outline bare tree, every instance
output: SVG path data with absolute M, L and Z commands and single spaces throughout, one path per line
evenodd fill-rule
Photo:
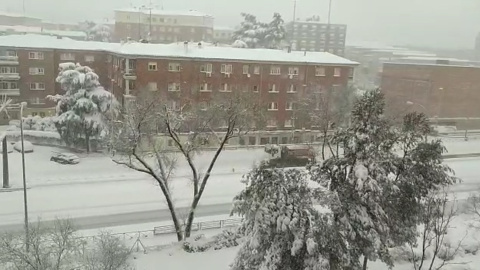
M 75 235 L 75 229 L 72 223 L 68 220 L 56 220 L 51 227 L 46 227 L 40 223 L 34 224 L 30 227 L 29 239 L 27 239 L 29 246 L 28 252 L 26 249 L 26 240 L 23 234 L 9 233 L 4 234 L 0 239 L 0 265 L 2 269 L 23 270 L 53 270 L 68 269 L 75 264 L 75 257 L 77 253 L 78 241 Z
M 464 263 L 456 263 L 448 262 L 451 260 L 457 255 L 461 248 L 466 235 L 461 239 L 455 247 L 451 248 L 445 246 L 445 239 L 453 219 L 456 214 L 457 209 L 454 201 L 449 201 L 447 192 L 444 192 L 439 195 L 432 195 L 426 198 L 425 206 L 422 215 L 422 226 L 419 234 L 420 238 L 419 243 L 409 245 L 413 258 L 412 262 L 415 270 L 427 269 L 430 270 L 438 270 L 443 268 L 444 266 L 454 264 L 466 264 Z M 414 247 L 418 244 L 420 245 L 420 252 L 421 256 L 418 258 L 414 252 Z M 429 262 L 427 260 L 427 255 L 430 250 L 432 256 Z M 435 262 L 438 258 L 442 260 L 437 266 Z
M 101 232 L 93 241 L 91 249 L 87 248 L 84 252 L 82 258 L 82 269 L 87 270 L 123 270 L 130 269 L 128 261 L 131 254 L 130 249 L 118 238 L 107 232 Z
M 326 147 L 330 147 L 328 138 L 329 136 L 329 131 L 339 126 L 347 125 L 355 94 L 355 89 L 351 86 L 347 87 L 340 87 L 321 90 L 322 89 L 313 89 L 303 95 L 298 97 L 296 101 L 294 121 L 298 124 L 304 127 L 307 126 L 318 129 L 321 133 L 323 139 L 321 149 L 321 156 L 324 161 L 326 157 Z
M 113 158 L 115 162 L 151 176 L 158 184 L 166 201 L 175 228 L 178 242 L 190 236 L 196 209 L 205 190 L 215 164 L 228 141 L 233 138 L 243 136 L 253 129 L 255 125 L 261 124 L 261 118 L 263 107 L 248 93 L 222 93 L 213 99 L 202 99 L 196 96 L 194 100 L 186 100 L 180 107 L 177 102 L 170 101 L 166 98 L 152 94 L 142 94 L 128 105 L 126 117 L 122 121 L 118 121 L 112 139 L 112 147 L 120 153 Z M 186 161 L 191 173 L 193 198 L 190 205 L 184 229 L 174 204 L 170 182 L 178 156 Z M 213 145 L 214 154 L 209 162 L 206 170 L 202 172 L 194 162 L 196 155 Z M 170 146 L 160 142 L 162 138 L 171 141 Z M 172 148 L 177 152 L 172 154 Z

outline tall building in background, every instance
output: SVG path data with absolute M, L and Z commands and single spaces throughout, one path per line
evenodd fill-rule
M 344 56 L 347 26 L 343 24 L 332 24 L 322 23 L 318 21 L 308 20 L 310 21 L 297 21 L 288 23 L 286 27 L 287 31 L 287 37 L 291 44 L 293 50 L 312 51 L 323 51 L 332 53 L 340 56 Z
M 136 40 L 144 39 L 149 40 L 153 43 L 167 43 L 189 41 L 197 42 L 200 41 L 207 41 L 209 42 L 213 40 L 213 29 L 214 19 L 212 16 L 196 11 L 176 11 L 145 9 L 123 9 L 115 11 L 115 29 L 114 38 L 117 42 L 129 38 Z

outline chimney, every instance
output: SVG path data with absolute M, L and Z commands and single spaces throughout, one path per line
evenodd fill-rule
M 188 41 L 185 41 L 184 43 L 184 47 L 185 53 L 188 53 Z
M 287 47 L 287 52 L 290 53 L 291 53 L 292 49 L 292 47 L 290 46 Z
M 200 41 L 198 44 L 198 48 L 202 49 L 200 48 L 202 48 L 202 43 Z
M 307 51 L 305 49 L 304 54 L 305 57 L 307 55 Z

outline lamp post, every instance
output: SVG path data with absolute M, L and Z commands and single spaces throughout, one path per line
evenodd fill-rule
M 27 104 L 26 102 L 22 102 L 19 104 L 7 104 L 4 109 L 9 110 L 7 109 L 19 110 L 20 112 L 19 118 L 20 122 L 21 147 L 22 169 L 23 186 L 24 204 L 24 219 L 25 235 L 26 239 L 25 243 L 27 252 L 29 251 L 29 229 L 28 206 L 27 194 L 26 175 L 25 154 L 24 141 L 23 118 L 23 111 Z

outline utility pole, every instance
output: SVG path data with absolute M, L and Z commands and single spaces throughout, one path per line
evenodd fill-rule
M 328 25 L 330 25 L 331 21 L 331 12 L 332 0 L 329 0 L 329 4 L 328 15 Z
M 296 18 L 296 8 L 297 0 L 294 0 L 293 16 L 293 21 L 295 24 Z

